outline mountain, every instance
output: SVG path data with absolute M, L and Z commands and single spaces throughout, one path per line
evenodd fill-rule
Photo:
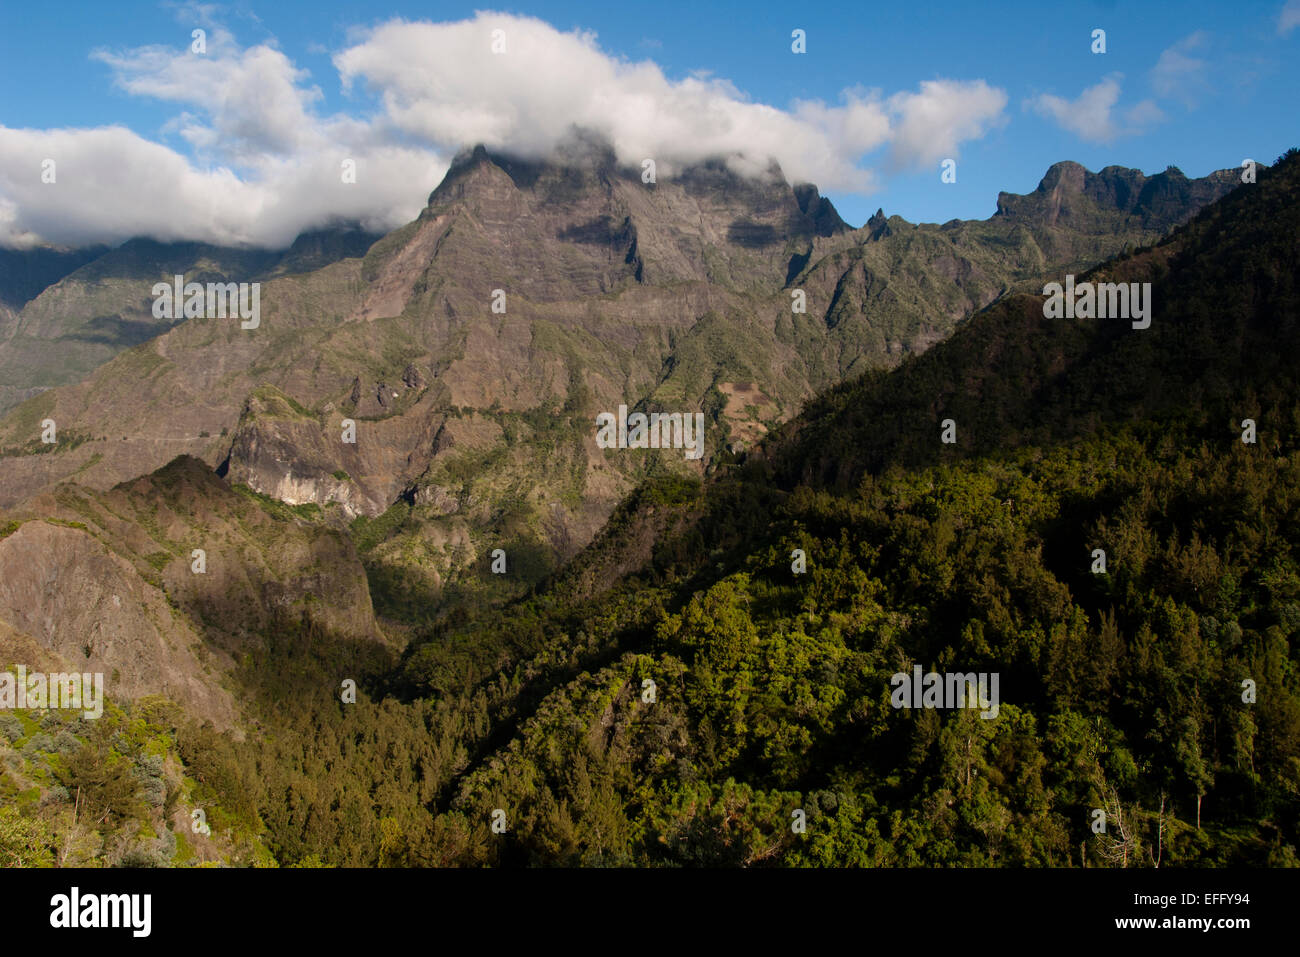
M 1149 178 L 1137 170 L 1111 165 L 1094 174 L 1075 162 L 1062 162 L 1052 166 L 1035 191 L 1025 196 L 999 193 L 996 218 L 1045 226 L 1058 226 L 1087 234 L 1102 235 L 1112 232 L 1125 219 L 1135 219 L 1145 228 L 1163 231 L 1187 221 L 1189 209 L 1197 209 L 1216 200 L 1239 184 L 1238 170 L 1220 170 L 1198 180 L 1189 180 L 1176 166 Z
M 417 323 L 336 322 L 395 338 L 315 339 L 307 321 L 298 379 L 248 391 L 224 472 L 188 455 L 106 491 L 66 482 L 0 519 L 0 650 L 120 668 L 104 724 L 21 716 L 1 721 L 0 789 L 23 807 L 32 853 L 66 854 L 71 835 L 85 837 L 85 860 L 166 865 L 197 860 L 290 865 L 1293 866 L 1300 858 L 1300 700 L 1290 667 L 1300 635 L 1300 478 L 1296 231 L 1300 224 L 1300 152 L 1294 151 L 1160 241 L 1096 264 L 1078 280 L 1152 282 L 1152 321 L 1047 319 L 1042 275 L 981 310 L 926 352 L 842 382 L 741 454 L 716 455 L 707 473 L 665 468 L 636 481 L 586 547 L 514 602 L 483 562 L 426 605 L 397 569 L 441 574 L 437 549 L 466 549 L 465 540 L 436 541 L 420 510 L 456 513 L 422 481 L 380 516 L 347 518 L 342 505 L 286 504 L 232 480 L 248 462 L 308 449 L 318 417 L 300 398 L 333 352 L 311 352 L 310 343 L 415 343 Z M 526 248 L 493 250 L 493 217 L 539 236 L 553 175 L 470 156 L 457 171 L 465 187 L 365 257 L 328 266 L 350 309 L 364 310 L 367 296 L 446 296 L 453 308 L 471 295 L 411 253 L 528 257 Z M 555 470 L 563 417 L 459 409 L 426 434 L 437 459 L 490 419 L 511 433 L 486 464 L 459 459 L 448 474 L 481 491 L 533 458 Z M 896 707 L 893 680 L 916 669 L 997 677 L 995 710 Z M 566 283 L 637 282 L 621 237 L 604 258 L 580 248 L 565 263 Z M 412 416 L 443 377 L 396 350 L 388 368 L 414 369 L 389 416 L 355 416 L 358 427 Z M 877 217 L 862 231 L 814 238 L 882 247 L 897 235 L 925 244 L 928 230 Z M 155 341 L 171 354 L 198 329 L 232 349 L 240 333 L 191 320 Z M 499 499 L 467 500 L 474 528 L 508 529 Z M 74 788 L 104 817 L 92 836 L 66 820 Z M 195 806 L 215 822 L 210 838 L 171 838 Z M 110 784 L 113 769 L 139 780 L 144 804 Z M 307 277 L 294 277 L 301 299 L 267 318 L 308 313 Z M 140 694 L 164 681 L 185 709 Z M 238 703 L 228 730 L 220 699 L 200 700 L 199 687 Z M 1257 419 L 1258 442 L 1242 443 L 1244 417 Z M 956 420 L 956 444 L 940 442 L 943 418 Z M 192 572 L 192 548 L 207 550 L 207 572 Z M 1096 808 L 1118 827 L 1095 833 Z M 377 624 L 368 597 L 390 615 Z
M 1287 231 L 1298 231 L 1292 165 L 1270 180 L 1268 190 L 1237 190 L 1209 207 L 1171 238 L 1155 246 L 1126 253 L 1074 277 L 1075 283 L 1150 283 L 1151 327 L 1137 331 L 1125 319 L 1067 320 L 1046 317 L 1042 288 L 1009 296 L 954 332 L 943 348 L 907 360 L 889 376 L 871 375 L 827 391 L 810 405 L 773 448 L 777 470 L 787 482 L 803 481 L 845 489 L 888 464 L 924 466 L 1087 434 L 1106 424 L 1185 417 L 1189 407 L 1199 411 L 1196 427 L 1218 436 L 1240 435 L 1242 418 L 1258 420 L 1261 444 L 1281 455 L 1294 448 L 1290 406 L 1300 387 L 1295 274 L 1289 270 L 1296 251 Z M 948 446 L 933 440 L 944 417 L 957 422 L 957 442 Z M 1064 283 L 1060 272 L 1043 280 Z
M 436 812 L 430 831 L 439 859 L 458 863 L 893 866 L 1294 866 L 1300 858 L 1300 693 L 1291 675 L 1300 628 L 1300 261 L 1300 151 L 1292 150 L 1254 184 L 1222 198 L 1159 244 L 1103 263 L 1081 280 L 1152 282 L 1152 325 L 1135 330 L 1127 320 L 1045 318 L 1044 295 L 1015 295 L 984 310 L 926 354 L 831 390 L 749 456 L 698 483 L 659 478 L 629 496 L 594 542 L 526 601 L 435 630 L 409 656 L 404 671 L 413 698 L 487 695 L 500 719 Z M 915 669 L 999 678 L 992 709 L 900 710 L 893 689 Z M 505 841 L 484 840 L 493 808 L 506 808 L 513 828 Z M 941 419 L 956 418 L 958 443 L 941 443 Z M 471 646 L 490 667 L 462 665 Z M 1244 442 L 1246 417 L 1257 421 L 1257 441 Z M 1112 826 L 1097 833 L 1097 808 Z
M 373 616 L 365 575 L 350 539 L 281 504 L 232 489 L 200 461 L 181 456 L 158 471 L 101 493 L 68 484 L 10 513 L 0 531 L 0 619 L 81 670 L 109 674 L 108 694 L 129 698 L 159 693 L 225 728 L 244 718 L 230 693 L 229 674 L 240 656 L 260 647 L 277 620 L 304 621 L 368 642 L 384 641 Z M 195 548 L 203 551 L 202 567 L 196 571 Z
M 170 282 L 179 273 L 196 282 L 251 281 L 317 270 L 339 259 L 361 256 L 379 236 L 349 226 L 304 233 L 286 250 L 237 249 L 192 242 L 163 243 L 150 239 L 134 239 L 109 250 L 102 246 L 70 251 L 39 249 L 23 251 L 0 250 L 0 413 L 45 389 L 76 382 L 119 352 L 159 335 L 174 323 L 154 317 L 152 287 L 158 281 Z
M 887 368 L 943 339 L 968 314 L 1057 270 L 1082 267 L 1159 235 L 1232 184 L 1224 174 L 1193 182 L 1172 170 L 1149 179 L 1115 168 L 1081 177 L 1072 163 L 1054 166 L 1033 198 L 1002 197 L 1000 212 L 986 221 L 916 225 L 880 214 L 861 230 L 850 230 L 813 186 L 788 184 L 778 168 L 743 176 L 719 159 L 646 183 L 598 141 L 579 137 L 546 163 L 472 150 L 459 156 L 417 220 L 376 242 L 361 259 L 342 259 L 315 271 L 264 280 L 261 326 L 250 332 L 227 320 L 192 319 L 118 355 L 79 384 L 41 393 L 0 420 L 0 504 L 12 504 L 68 478 L 97 489 L 157 469 L 179 453 L 199 457 L 234 482 L 292 504 L 316 503 L 336 522 L 380 522 L 365 554 L 382 602 L 427 603 L 501 547 L 513 556 L 507 594 L 546 574 L 591 539 L 620 499 L 643 477 L 661 471 L 698 473 L 753 445 L 819 391 L 871 368 Z M 707 456 L 694 464 L 677 451 L 624 456 L 596 448 L 593 421 L 624 406 L 636 411 L 705 412 Z M 46 418 L 58 424 L 59 444 L 43 445 L 37 437 Z M 343 442 L 345 419 L 356 422 L 356 443 Z
M 25 249 L 0 249 L 0 306 L 13 311 L 19 310 L 46 288 L 107 251 L 105 246 L 94 246 L 77 249 L 64 249 L 47 246 L 39 246 Z

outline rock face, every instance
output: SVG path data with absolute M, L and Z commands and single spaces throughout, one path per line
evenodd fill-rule
M 379 236 L 346 226 L 302 234 L 288 250 L 233 249 L 198 243 L 166 243 L 137 238 L 112 249 L 100 246 L 68 251 L 41 249 L 22 251 L 0 250 L 0 412 L 4 412 L 39 391 L 77 381 L 120 352 L 165 332 L 174 322 L 153 316 L 152 284 L 180 274 L 195 282 L 252 282 L 313 271 L 346 258 L 361 256 Z
M 209 676 L 202 638 L 169 605 L 163 592 L 143 579 L 131 564 L 84 531 L 30 520 L 0 542 L 0 619 L 56 654 L 77 671 L 104 674 L 107 694 L 129 698 L 144 694 L 163 694 L 221 725 L 229 726 L 237 713 L 233 701 Z
M 1145 229 L 1163 231 L 1186 222 L 1202 207 L 1222 197 L 1239 183 L 1236 173 L 1227 169 L 1197 180 L 1189 180 L 1176 166 L 1149 178 L 1137 170 L 1112 165 L 1094 174 L 1075 162 L 1061 162 L 1050 167 L 1033 194 L 1022 196 L 1002 192 L 998 196 L 997 217 L 1040 226 L 1065 226 L 1089 233 L 1114 232 L 1123 217 L 1134 219 Z
M 105 254 L 108 247 L 94 246 L 80 249 L 68 250 L 49 247 L 39 247 L 28 249 L 0 249 L 0 304 L 17 312 L 44 290 L 87 263 Z
M 18 527 L 0 541 L 0 622 L 82 671 L 103 671 L 110 694 L 125 697 L 161 693 L 223 727 L 237 722 L 240 709 L 224 689 L 224 675 L 245 652 L 257 647 L 274 624 L 309 620 L 314 627 L 340 637 L 373 641 L 384 640 L 374 618 L 366 575 L 349 538 L 335 529 L 271 512 L 252 497 L 238 494 L 199 459 L 181 457 L 154 473 L 102 493 L 65 484 L 55 495 L 41 496 L 13 518 Z M 202 551 L 202 570 L 196 570 L 195 549 Z
M 374 517 L 402 501 L 416 510 L 400 555 L 419 554 L 444 574 L 497 544 L 567 551 L 589 539 L 627 489 L 653 466 L 703 469 L 718 452 L 751 446 L 816 392 L 869 369 L 890 366 L 944 338 L 963 319 L 1021 285 L 1112 256 L 1129 243 L 1146 243 L 1230 187 L 1230 173 L 1192 182 L 1172 170 L 1154 177 L 1111 167 L 1095 175 L 1074 164 L 1057 164 L 1029 197 L 1002 196 L 991 220 L 919 226 L 878 212 L 863 229 L 850 230 L 813 186 L 788 184 L 776 166 L 744 176 L 719 159 L 644 183 L 639 169 L 621 168 L 602 144 L 580 136 L 545 163 L 473 149 L 458 157 L 418 218 L 375 243 L 362 259 L 342 259 L 309 273 L 264 281 L 261 326 L 245 332 L 236 321 L 193 319 L 119 355 L 80 384 L 39 394 L 0 420 L 0 508 L 69 479 L 99 489 L 158 468 L 181 452 L 198 457 L 236 483 L 289 503 L 337 507 L 344 518 Z M 612 452 L 595 447 L 595 416 L 622 406 L 648 411 L 707 412 L 706 458 L 692 465 L 677 450 Z M 44 420 L 57 421 L 60 439 L 52 448 L 38 441 Z
M 887 219 L 884 215 L 882 207 L 878 209 L 868 221 L 864 227 L 872 240 L 879 240 L 885 238 L 891 234 Z

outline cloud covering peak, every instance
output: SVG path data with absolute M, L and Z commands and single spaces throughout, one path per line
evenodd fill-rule
M 633 62 L 603 51 L 590 31 L 562 32 L 537 18 L 482 12 L 470 19 L 445 23 L 393 20 L 360 33 L 331 59 L 343 89 L 371 106 L 352 114 L 321 115 L 321 94 L 309 75 L 271 42 L 242 49 L 226 29 L 213 25 L 205 52 L 153 45 L 91 54 L 110 69 L 115 85 L 126 93 L 178 105 L 159 143 L 119 125 L 90 129 L 0 129 L 0 245 L 113 243 L 138 235 L 239 245 L 286 246 L 300 232 L 339 221 L 355 221 L 374 231 L 392 228 L 414 218 L 458 149 L 478 143 L 518 155 L 546 158 L 577 126 L 607 137 L 620 161 L 633 166 L 654 157 L 662 175 L 681 165 L 721 155 L 758 168 L 775 158 L 790 180 L 812 182 L 825 190 L 864 193 L 877 189 L 881 167 L 891 171 L 935 163 L 1004 121 L 1007 95 L 984 82 L 935 78 L 891 95 L 861 87 L 844 90 L 838 103 L 802 99 L 782 108 L 753 101 L 727 80 L 700 73 L 673 80 L 652 60 Z M 355 164 L 355 183 L 342 176 L 347 160 Z M 53 159 L 54 182 L 42 173 Z

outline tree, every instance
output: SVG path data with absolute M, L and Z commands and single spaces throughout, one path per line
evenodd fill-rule
M 44 822 L 37 818 L 24 817 L 14 806 L 0 805 L 0 867 L 52 867 L 54 863 L 51 847 L 53 836 Z

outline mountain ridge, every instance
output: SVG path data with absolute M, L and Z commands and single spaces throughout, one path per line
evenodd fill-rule
M 246 738 L 200 730 L 151 699 L 121 706 L 194 779 L 226 845 L 204 849 L 212 857 L 298 863 L 444 865 L 1120 866 L 1149 858 L 1172 866 L 1289 865 L 1299 860 L 1300 714 L 1290 651 L 1300 633 L 1300 414 L 1298 253 L 1300 152 L 1158 241 L 1092 264 L 1081 280 L 1152 282 L 1156 306 L 1148 330 L 1117 321 L 1047 319 L 1039 274 L 973 315 L 931 349 L 840 383 L 745 451 L 717 455 L 706 474 L 665 468 L 644 474 L 582 549 L 557 570 L 517 543 L 506 545 L 510 574 L 496 577 L 482 560 L 458 575 L 440 557 L 506 540 L 526 517 L 508 504 L 542 464 L 556 469 L 592 407 L 580 379 L 553 405 L 509 411 L 433 405 L 453 368 L 410 358 L 420 326 L 399 316 L 343 320 L 366 301 L 363 262 L 331 265 L 335 322 L 356 348 L 391 333 L 385 379 L 327 376 L 358 425 L 428 429 L 412 444 L 384 443 L 382 454 L 434 452 L 435 466 L 384 513 L 340 522 L 339 506 L 285 505 L 234 479 L 256 454 L 230 455 L 225 480 L 205 461 L 183 456 L 106 492 L 61 483 L 0 530 L 0 552 L 22 588 L 85 547 L 111 550 L 119 587 L 155 578 L 159 596 L 220 660 L 202 682 L 238 689 Z M 325 407 L 302 404 L 316 368 L 301 362 L 290 377 L 247 391 L 237 430 L 216 451 L 250 439 L 284 441 L 264 471 L 320 442 Z M 808 322 L 851 327 L 854 283 L 899 290 L 879 264 L 977 229 L 900 226 L 894 236 L 861 242 L 837 280 L 838 296 Z M 898 709 L 890 683 L 915 667 L 1001 678 L 996 720 L 969 709 Z M 374 252 L 371 268 L 448 243 L 438 210 Z M 23 759 L 8 765 L 29 794 L 55 741 L 5 725 Z M 714 314 L 690 353 L 676 343 L 669 354 L 680 366 L 715 361 L 728 318 Z M 268 326 L 311 357 L 314 319 L 280 303 Z M 1097 806 L 1126 821 L 1125 843 L 1091 828 Z M 201 322 L 162 338 L 166 356 L 184 351 Z M 528 318 L 565 344 L 559 319 L 526 305 Z M 188 571 L 190 548 L 212 543 L 206 576 Z M 66 595 L 41 639 L 84 608 Z M 32 631 L 2 620 L 0 640 L 21 649 Z M 340 702 L 340 676 L 357 676 L 358 707 Z M 1259 443 L 1243 444 L 1239 415 L 1259 418 Z M 473 298 L 447 280 L 441 292 L 453 306 Z M 472 210 L 452 225 L 481 243 Z M 956 417 L 958 443 L 940 441 L 943 417 Z M 404 571 L 446 576 L 431 592 Z M 508 832 L 490 831 L 495 809 L 508 809 Z M 307 304 L 316 280 L 288 279 Z M 35 787 L 34 795 L 61 808 L 55 788 Z M 423 296 L 441 275 L 411 281 Z M 241 340 L 207 330 L 225 350 Z M 388 642 L 411 638 L 399 658 Z
M 1171 200 L 1159 209 L 1099 207 L 1082 188 L 1050 187 L 1091 231 L 1060 224 L 1032 203 L 982 221 L 917 226 L 895 217 L 850 231 L 815 187 L 790 185 L 775 166 L 749 178 L 714 160 L 646 184 L 637 170 L 618 169 L 608 151 L 587 142 L 569 164 L 516 160 L 479 148 L 460 155 L 417 219 L 370 245 L 364 257 L 341 259 L 314 271 L 266 281 L 261 328 L 251 334 L 215 320 L 193 319 L 117 356 L 78 385 L 44 393 L 0 419 L 0 505 L 9 505 L 67 478 L 100 488 L 155 470 L 179 453 L 193 455 L 258 492 L 339 511 L 336 522 L 411 511 L 368 560 L 386 565 L 412 549 L 431 556 L 420 588 L 441 589 L 497 546 L 550 556 L 536 568 L 552 567 L 592 537 L 624 494 L 649 473 L 693 468 L 665 452 L 615 458 L 595 447 L 591 422 L 598 412 L 619 408 L 706 412 L 708 453 L 698 471 L 746 449 L 822 389 L 872 368 L 887 368 L 945 338 L 966 316 L 1053 270 L 1077 267 L 1160 235 L 1150 216 L 1191 215 L 1197 197 L 1229 186 L 1223 177 L 1195 188 L 1170 174 Z M 68 441 L 51 449 L 37 443 L 38 425 L 53 418 Z M 344 419 L 357 423 L 357 443 L 343 443 Z M 791 308 L 802 292 L 808 309 Z
M 153 315 L 152 285 L 158 281 L 171 282 L 177 273 L 199 282 L 253 281 L 311 271 L 339 259 L 360 256 L 380 236 L 346 225 L 304 232 L 283 250 L 218 246 L 200 242 L 163 242 L 141 236 L 116 245 L 53 253 L 59 266 L 40 278 L 50 280 L 40 288 L 22 287 L 18 268 L 5 266 L 10 259 L 40 257 L 41 249 L 25 253 L 0 250 L 0 414 L 44 389 L 75 382 L 126 348 L 154 338 L 173 324 Z

